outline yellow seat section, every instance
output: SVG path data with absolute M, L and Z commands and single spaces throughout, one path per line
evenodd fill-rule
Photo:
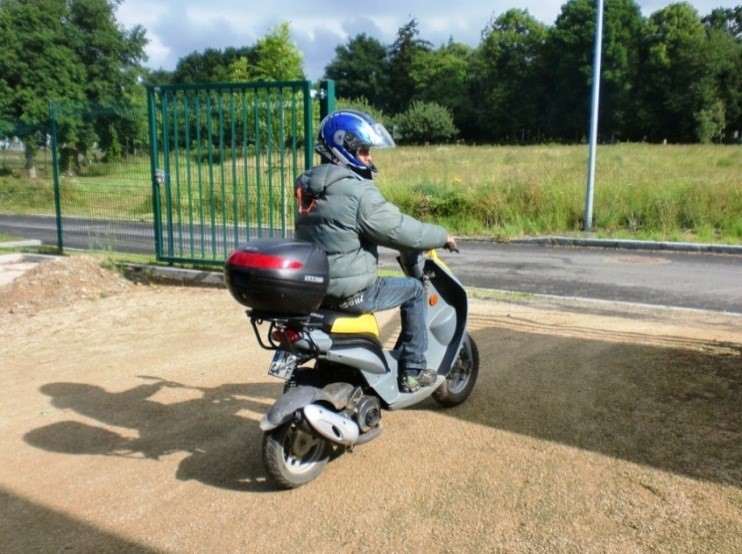
M 371 334 L 378 337 L 380 333 L 377 321 L 374 314 L 364 314 L 355 316 L 342 316 L 337 318 L 333 323 L 331 329 L 331 333 L 364 333 Z

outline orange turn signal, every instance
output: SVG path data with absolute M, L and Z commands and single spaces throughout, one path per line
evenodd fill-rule
M 434 294 L 429 297 L 429 304 L 430 306 L 434 306 L 438 303 L 439 297 L 436 295 Z

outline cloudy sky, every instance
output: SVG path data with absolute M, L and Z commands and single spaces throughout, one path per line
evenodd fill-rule
M 384 44 L 392 44 L 399 28 L 413 18 L 417 19 L 421 38 L 439 46 L 450 38 L 474 46 L 479 43 L 481 32 L 491 18 L 513 8 L 528 9 L 529 13 L 546 24 L 552 26 L 565 0 L 378 0 L 371 2 L 350 2 L 344 0 L 185 0 L 123 0 L 117 11 L 117 20 L 127 28 L 142 24 L 150 41 L 146 49 L 149 58 L 147 65 L 152 68 L 175 69 L 178 59 L 193 52 L 213 48 L 252 46 L 280 22 L 289 21 L 297 45 L 304 57 L 304 69 L 308 78 L 313 80 L 321 77 L 327 64 L 333 59 L 335 46 L 346 44 L 348 39 L 362 33 L 375 37 Z M 697 0 L 690 2 L 703 17 L 719 6 L 732 7 L 735 0 Z M 644 16 L 675 2 L 658 0 L 637 1 Z

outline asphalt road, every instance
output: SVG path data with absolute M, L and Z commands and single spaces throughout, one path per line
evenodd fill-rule
M 467 286 L 499 290 L 700 309 L 742 314 L 742 255 L 634 250 L 615 248 L 595 248 L 494 243 L 475 241 L 462 241 L 460 254 L 442 252 L 441 256 Z M 65 244 L 70 248 L 111 250 L 127 252 L 154 253 L 152 224 L 64 218 Z M 0 214 L 0 233 L 20 238 L 41 240 L 46 244 L 56 245 L 55 219 L 47 217 L 9 216 Z M 394 251 L 382 250 L 381 267 L 397 268 Z
M 613 248 L 594 248 L 506 244 L 483 242 L 461 242 L 459 254 L 445 252 L 440 255 L 465 285 L 490 289 L 669 306 L 738 313 L 742 314 L 742 256 L 737 255 L 626 250 Z M 386 268 L 398 267 L 392 251 L 383 251 L 382 266 Z

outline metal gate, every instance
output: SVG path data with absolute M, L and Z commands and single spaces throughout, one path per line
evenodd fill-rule
M 155 246 L 157 258 L 164 261 L 209 264 L 221 264 L 235 245 L 256 237 L 286 237 L 293 233 L 294 204 L 293 185 L 300 172 L 313 165 L 314 126 L 316 121 L 334 108 L 334 84 L 330 81 L 322 82 L 317 92 L 308 81 L 193 85 L 172 85 L 149 87 L 148 94 Z

